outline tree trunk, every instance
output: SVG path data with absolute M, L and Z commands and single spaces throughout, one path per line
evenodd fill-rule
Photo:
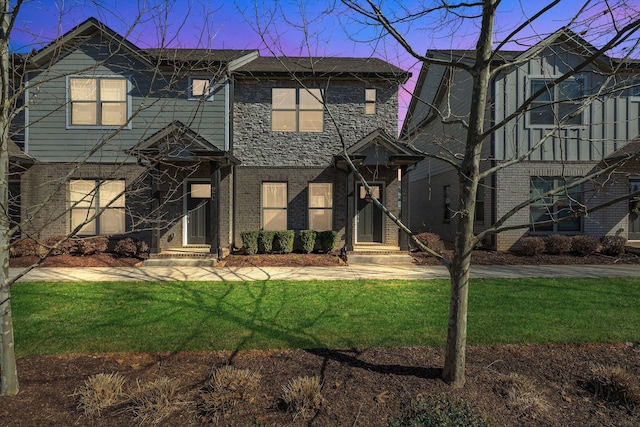
M 9 156 L 8 150 L 9 130 L 9 114 L 10 102 L 9 91 L 10 85 L 8 39 L 9 19 L 9 1 L 0 1 L 0 7 L 2 11 L 2 19 L 0 33 L 0 70 L 1 92 L 0 119 L 0 254 L 0 395 L 16 395 L 19 389 L 18 384 L 15 354 L 10 294 L 9 264 L 10 227 L 8 206 Z

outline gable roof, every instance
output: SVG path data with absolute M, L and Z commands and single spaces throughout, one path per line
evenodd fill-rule
M 287 57 L 263 56 L 237 69 L 240 75 L 253 76 L 285 76 L 293 74 L 300 76 L 312 76 L 325 77 L 334 76 L 345 77 L 392 78 L 405 82 L 412 74 L 404 70 L 378 58 L 332 57 Z
M 393 166 L 412 165 L 424 159 L 424 155 L 414 150 L 391 136 L 383 128 L 377 128 L 346 149 L 346 153 L 355 165 L 386 165 Z M 334 166 L 341 168 L 345 168 L 347 164 L 343 154 L 334 156 Z
M 225 165 L 235 165 L 240 164 L 240 161 L 228 152 L 220 149 L 186 125 L 179 121 L 175 120 L 143 141 L 141 141 L 127 152 L 141 159 L 154 160 L 160 160 L 168 162 L 189 162 L 201 160 L 212 160 L 221 162 Z

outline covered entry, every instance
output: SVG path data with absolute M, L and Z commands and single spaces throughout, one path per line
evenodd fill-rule
M 373 203 L 373 199 L 367 193 L 365 186 L 358 182 L 356 217 L 356 243 L 384 243 L 383 236 L 384 213 Z M 372 195 L 384 204 L 384 184 L 380 183 L 370 183 L 369 185 Z

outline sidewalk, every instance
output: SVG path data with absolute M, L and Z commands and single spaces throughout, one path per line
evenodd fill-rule
M 225 267 L 216 268 L 210 267 L 134 267 L 122 268 L 104 267 L 82 268 L 37 268 L 26 274 L 20 281 L 227 281 L 308 280 L 318 279 L 322 280 L 395 279 L 419 280 L 432 279 L 447 279 L 449 276 L 444 266 L 353 265 L 338 267 Z M 471 270 L 471 278 L 562 277 L 640 277 L 640 265 L 552 265 L 536 266 L 526 265 L 524 266 L 473 266 Z M 18 268 L 10 268 L 10 277 L 14 277 L 23 270 Z

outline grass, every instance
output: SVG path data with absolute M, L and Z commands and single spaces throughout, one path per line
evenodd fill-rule
M 264 348 L 326 348 L 441 345 L 445 342 L 449 294 L 448 282 L 443 280 L 419 281 L 360 281 L 263 282 L 85 283 L 17 283 L 12 292 L 16 348 L 18 355 L 131 351 L 173 351 Z M 469 344 L 633 341 L 639 340 L 640 314 L 636 303 L 640 298 L 640 279 L 485 279 L 471 281 L 469 310 Z

